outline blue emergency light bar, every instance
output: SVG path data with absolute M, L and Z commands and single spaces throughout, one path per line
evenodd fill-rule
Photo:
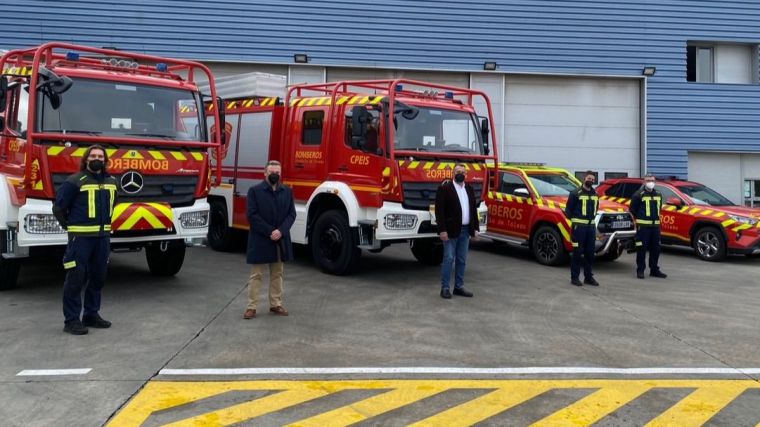
M 453 92 L 449 91 L 446 91 L 444 95 L 446 99 L 453 99 L 454 97 L 454 96 Z
M 168 67 L 166 63 L 157 63 L 156 66 L 156 70 L 160 72 L 166 72 L 168 71 Z
M 72 61 L 77 61 L 80 59 L 80 55 L 78 53 L 74 52 L 67 52 L 66 57 L 67 60 Z

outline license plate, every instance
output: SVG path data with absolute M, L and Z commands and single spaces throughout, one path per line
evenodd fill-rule
M 612 228 L 617 229 L 630 228 L 631 226 L 631 221 L 613 221 L 612 224 Z

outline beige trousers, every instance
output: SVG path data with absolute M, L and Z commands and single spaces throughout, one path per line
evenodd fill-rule
M 282 290 L 284 262 L 276 262 L 267 264 L 253 264 L 248 281 L 248 288 L 249 292 L 247 309 L 257 310 L 257 308 L 259 294 L 262 284 L 265 270 L 268 266 L 270 276 L 269 287 L 269 300 L 270 308 L 277 307 L 282 305 Z

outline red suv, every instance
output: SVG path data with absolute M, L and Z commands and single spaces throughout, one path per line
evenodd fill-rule
M 699 258 L 709 261 L 718 261 L 730 254 L 739 254 L 752 255 L 760 253 L 760 210 L 736 205 L 715 191 L 699 183 L 675 179 L 658 180 L 655 189 L 661 193 L 664 201 L 661 213 L 662 244 L 679 245 L 692 247 Z M 643 178 L 608 179 L 598 186 L 597 192 L 604 199 L 630 205 L 631 196 L 643 186 Z

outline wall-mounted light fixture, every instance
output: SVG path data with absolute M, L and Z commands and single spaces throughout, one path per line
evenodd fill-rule
M 308 55 L 306 54 L 294 54 L 294 62 L 297 63 L 307 63 L 309 60 Z
M 495 71 L 497 68 L 497 63 L 492 61 L 488 61 L 484 63 L 483 68 L 484 70 L 491 71 Z
M 654 76 L 656 72 L 656 67 L 652 66 L 645 66 L 643 69 L 642 74 L 646 76 Z

